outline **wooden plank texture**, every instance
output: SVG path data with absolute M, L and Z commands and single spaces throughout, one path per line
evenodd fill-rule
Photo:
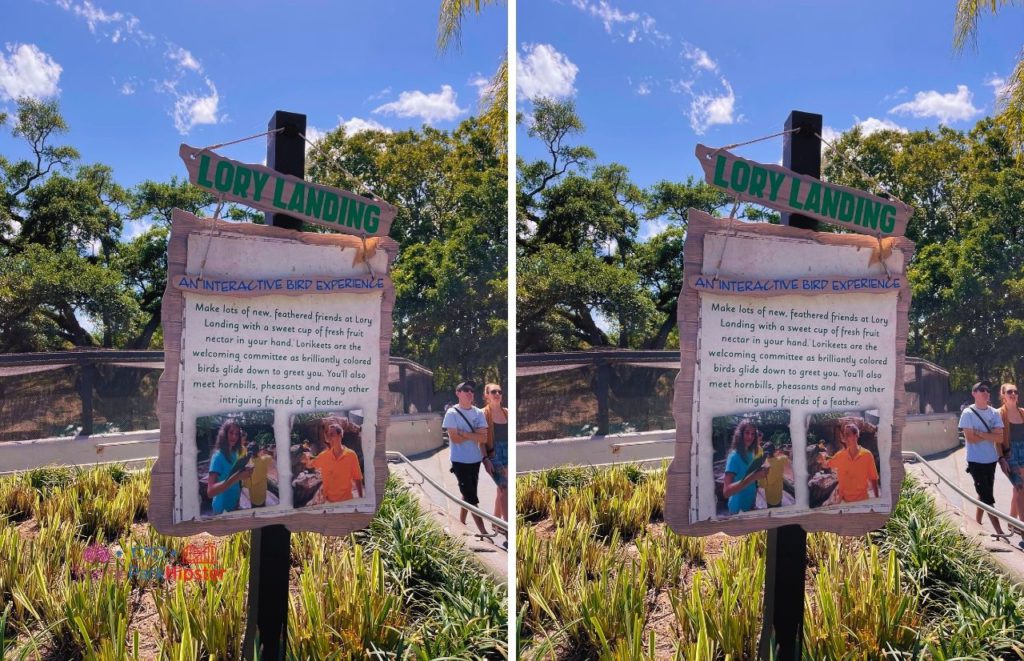
M 270 213 L 280 213 L 342 233 L 371 236 L 387 236 L 397 211 L 395 207 L 381 200 L 368 198 L 345 190 L 312 183 L 291 175 L 286 175 L 262 165 L 241 163 L 212 152 L 182 144 L 178 151 L 188 171 L 190 182 L 224 200 L 239 203 Z
M 220 519 L 210 518 L 174 523 L 175 485 L 177 432 L 181 427 L 179 394 L 180 388 L 182 324 L 185 300 L 182 290 L 172 284 L 176 278 L 198 276 L 186 273 L 188 238 L 197 234 L 235 236 L 293 241 L 303 245 L 362 249 L 363 243 L 359 238 L 347 235 L 305 233 L 269 226 L 235 223 L 206 219 L 175 209 L 168 251 L 168 283 L 162 302 L 165 357 L 165 370 L 159 381 L 158 414 L 160 425 L 159 457 L 153 467 L 150 500 L 150 519 L 155 528 L 163 534 L 183 536 L 206 532 L 216 535 L 223 535 L 273 524 L 284 524 L 290 531 L 312 531 L 332 535 L 343 535 L 365 528 L 375 514 L 371 512 L 343 513 L 304 513 L 300 510 L 280 514 L 250 510 L 251 517 Z M 375 475 L 375 510 L 380 506 L 388 474 L 385 439 L 390 419 L 388 400 L 388 363 L 393 325 L 394 290 L 389 273 L 376 274 L 383 282 L 380 316 L 379 368 L 380 372 L 373 463 Z M 398 251 L 398 243 L 382 236 L 375 248 L 386 252 L 389 271 Z
M 830 531 L 845 535 L 860 535 L 883 526 L 889 516 L 888 512 L 844 512 L 842 506 L 830 507 L 825 511 L 808 509 L 797 515 L 787 515 L 776 510 L 758 510 L 764 515 L 748 518 L 692 521 L 695 491 L 702 476 L 695 473 L 697 452 L 693 430 L 694 416 L 699 415 L 700 400 L 695 398 L 695 376 L 699 352 L 701 291 L 685 283 L 679 298 L 677 315 L 680 340 L 680 370 L 676 379 L 673 406 L 676 423 L 676 438 L 674 458 L 668 470 L 665 516 L 668 524 L 677 533 L 694 536 L 700 536 L 723 532 L 732 535 L 740 535 L 790 524 L 798 524 L 808 531 Z M 862 235 L 825 233 L 776 225 L 747 223 L 739 220 L 719 219 L 692 209 L 688 213 L 688 228 L 684 251 L 684 277 L 687 283 L 699 276 L 709 278 L 713 275 L 704 271 L 706 238 L 710 232 L 726 233 L 731 237 L 770 241 L 775 240 L 800 242 L 809 246 L 846 246 L 873 251 L 878 249 L 878 239 Z M 898 500 L 904 472 L 901 454 L 901 437 L 906 418 L 903 377 L 911 290 L 904 286 L 897 290 L 896 320 L 895 381 L 892 385 L 894 399 L 890 453 L 888 459 L 890 474 L 889 487 L 893 509 Z M 895 237 L 887 249 L 902 252 L 903 271 L 889 275 L 906 283 L 906 266 L 913 254 L 915 244 L 903 237 Z M 793 277 L 809 277 L 807 265 L 792 264 Z M 835 296 L 838 305 L 843 296 Z M 864 274 L 850 274 L 856 279 Z
M 825 182 L 813 177 L 796 173 L 779 165 L 762 164 L 739 157 L 727 151 L 698 144 L 695 150 L 707 183 L 728 192 L 742 201 L 757 203 L 781 211 L 802 215 L 859 233 L 886 237 L 903 236 L 913 209 L 905 203 L 876 196 L 849 187 Z

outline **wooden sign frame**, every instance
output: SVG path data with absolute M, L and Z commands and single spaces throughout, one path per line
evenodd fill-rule
M 676 424 L 675 458 L 668 469 L 665 520 L 675 532 L 686 535 L 701 536 L 722 532 L 737 535 L 793 524 L 801 525 L 806 531 L 830 531 L 845 535 L 860 535 L 883 526 L 891 512 L 844 512 L 841 506 L 824 511 L 802 510 L 800 514 L 788 514 L 769 510 L 761 516 L 691 522 L 691 470 L 694 457 L 694 397 L 698 351 L 701 290 L 692 285 L 698 277 L 711 280 L 729 277 L 705 271 L 705 238 L 712 232 L 748 238 L 804 243 L 810 246 L 846 246 L 865 250 L 865 258 L 886 260 L 889 272 L 885 273 L 879 262 L 877 279 L 895 281 L 903 284 L 897 290 L 894 402 L 889 463 L 891 508 L 897 503 L 904 474 L 901 452 L 902 431 L 905 424 L 904 364 L 908 326 L 910 291 L 906 284 L 906 265 L 914 254 L 914 243 L 904 237 L 896 237 L 886 241 L 883 247 L 877 239 L 859 235 L 822 233 L 778 225 L 748 223 L 733 219 L 719 219 L 690 208 L 684 254 L 684 283 L 679 300 L 677 315 L 680 340 L 681 368 L 676 379 L 673 407 Z M 794 278 L 816 278 L 831 281 L 836 272 L 821 275 L 809 272 L 810 266 L 803 264 L 793 264 Z M 902 252 L 902 270 L 894 267 L 900 261 L 888 259 L 892 251 Z M 772 292 L 748 292 L 744 296 L 771 296 Z M 814 295 L 823 292 L 808 290 L 799 293 Z
M 762 164 L 742 158 L 722 149 L 714 149 L 698 143 L 695 152 L 708 184 L 725 191 L 739 200 L 764 205 L 783 212 L 802 215 L 855 232 L 884 237 L 903 236 L 914 209 L 901 201 L 875 196 L 853 188 L 826 182 L 807 175 L 802 175 L 778 165 Z
M 398 253 L 398 243 L 387 237 L 377 238 L 372 246 L 356 237 L 346 235 L 306 233 L 270 226 L 233 223 L 201 218 L 175 208 L 172 217 L 172 230 L 168 248 L 168 282 L 162 302 L 165 355 L 165 370 L 159 381 L 158 412 L 160 423 L 159 458 L 153 467 L 149 518 L 154 527 L 163 534 L 185 536 L 206 532 L 216 535 L 224 535 L 274 524 L 282 524 L 292 531 L 311 531 L 332 535 L 344 535 L 367 527 L 381 504 L 388 475 L 385 443 L 390 416 L 388 405 L 388 362 L 393 325 L 394 289 L 389 275 L 390 267 Z M 173 521 L 177 438 L 180 426 L 179 379 L 182 363 L 181 351 L 185 305 L 184 289 L 177 286 L 183 277 L 201 281 L 199 274 L 187 273 L 187 251 L 189 237 L 197 235 L 287 240 L 304 245 L 355 249 L 354 265 L 369 258 L 384 270 L 372 274 L 376 291 L 382 292 L 380 312 L 380 372 L 373 461 L 375 498 L 373 512 L 306 513 L 298 509 L 277 514 L 263 510 L 250 510 L 252 516 L 225 518 L 207 518 L 178 522 Z M 217 296 L 252 297 L 252 292 L 217 292 Z M 368 287 L 336 289 L 344 293 L 368 292 Z M 386 261 L 373 256 L 375 251 L 386 255 Z M 282 294 L 271 289 L 260 293 L 265 295 Z M 304 278 L 312 280 L 318 276 L 309 275 Z M 319 292 L 328 296 L 333 292 Z
M 316 184 L 291 175 L 287 175 L 262 165 L 240 163 L 211 151 L 180 144 L 179 155 L 187 168 L 190 182 L 223 200 L 235 202 L 273 214 L 282 214 L 338 232 L 363 236 L 387 236 L 397 212 L 395 207 L 382 200 L 361 196 L 345 190 Z

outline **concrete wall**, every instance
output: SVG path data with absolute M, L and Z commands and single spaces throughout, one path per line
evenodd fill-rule
M 903 434 L 902 449 L 906 451 L 914 451 L 924 457 L 956 448 L 960 442 L 958 436 L 958 426 L 959 416 L 954 413 L 937 413 L 921 415 L 908 415 Z
M 440 413 L 423 413 L 421 414 L 392 415 L 387 436 L 387 450 L 399 452 L 407 456 L 413 455 L 433 450 L 443 446 L 443 434 L 441 426 L 443 418 Z
M 671 458 L 674 453 L 675 429 L 639 433 L 569 438 L 523 442 L 517 444 L 516 472 L 523 473 L 564 465 L 599 465 L 619 462 L 656 464 L 663 458 Z M 902 443 L 903 450 L 914 451 L 924 456 L 938 453 L 957 447 L 959 443 L 957 429 L 958 415 L 950 413 L 908 415 Z
M 98 463 L 121 462 L 141 465 L 148 459 L 157 457 L 158 452 L 159 430 L 146 430 L 134 432 L 103 434 L 88 436 L 38 439 L 0 443 L 0 473 L 25 470 L 43 465 L 89 465 Z M 387 447 L 409 456 L 438 448 L 443 445 L 441 426 L 442 416 L 437 412 L 424 414 L 392 415 L 387 438 Z

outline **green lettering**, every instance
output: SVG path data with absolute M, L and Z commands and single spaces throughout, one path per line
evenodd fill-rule
M 714 185 L 724 188 L 728 188 L 728 183 L 724 177 L 724 171 L 726 163 L 726 157 L 722 155 L 718 155 L 716 163 L 715 172 L 713 179 Z
M 368 232 L 376 232 L 379 226 L 379 219 L 380 207 L 373 205 L 368 205 L 364 218 L 364 229 Z
M 846 191 L 840 191 L 840 200 L 838 216 L 838 220 L 845 222 L 852 222 L 854 215 L 854 211 L 855 205 L 853 195 Z
M 810 212 L 819 213 L 821 194 L 821 185 L 816 182 L 812 182 L 809 187 L 808 193 L 804 203 L 804 209 Z
M 767 171 L 763 168 L 757 166 L 753 166 L 750 181 L 748 193 L 752 196 L 763 197 L 764 188 L 767 181 Z
M 340 200 L 338 215 L 338 219 L 337 221 L 339 225 L 344 225 L 348 208 L 350 201 L 350 199 L 346 197 L 341 197 Z
M 253 199 L 255 201 L 259 201 L 262 196 L 262 192 L 269 178 L 269 174 L 258 170 L 253 170 L 252 173 L 255 184 Z
M 209 155 L 203 154 L 201 156 L 197 179 L 197 184 L 206 188 L 213 188 L 213 182 L 207 178 L 210 161 Z
M 800 180 L 796 179 L 793 179 L 790 191 L 789 202 L 790 207 L 798 210 L 803 208 L 798 201 L 800 186 Z
M 281 198 L 283 194 L 285 181 L 282 179 L 275 177 L 275 190 L 273 200 L 273 206 L 283 210 L 287 210 L 287 206 Z
M 302 214 L 304 206 L 304 200 L 305 186 L 301 183 L 295 183 L 293 190 L 288 206 L 288 211 L 296 211 Z
M 860 197 L 856 197 L 856 205 L 854 215 L 854 224 L 867 227 L 863 221 L 864 202 L 865 202 L 864 198 Z
M 737 192 L 745 192 L 749 183 L 750 177 L 750 166 L 746 163 L 742 161 L 736 161 L 733 165 L 730 180 L 731 188 Z
M 826 186 L 824 190 L 824 194 L 820 213 L 831 218 L 835 219 L 838 211 L 840 197 L 840 190 Z
M 305 214 L 313 217 L 320 218 L 322 210 L 324 196 L 323 191 L 311 187 L 307 192 L 307 196 L 305 208 Z
M 252 173 L 248 168 L 242 167 L 238 167 L 235 172 L 235 176 L 233 188 L 233 194 L 244 199 L 248 198 L 248 191 L 252 177 Z
M 881 216 L 879 220 L 880 229 L 886 233 L 894 232 L 896 219 L 896 208 L 891 205 L 882 205 L 881 212 Z
M 862 216 L 860 224 L 866 227 L 870 227 L 874 229 L 878 229 L 878 223 L 879 215 L 883 205 L 881 202 L 877 203 L 873 202 L 870 200 L 864 200 Z
M 338 198 L 335 193 L 327 191 L 325 195 L 323 214 L 321 219 L 327 222 L 336 222 L 338 211 Z
M 234 169 L 232 165 L 229 161 L 223 160 L 217 163 L 215 172 L 214 183 L 216 190 L 223 192 L 228 192 L 231 188 L 234 176 Z
M 772 170 L 768 171 L 770 190 L 769 198 L 772 202 L 776 200 L 782 184 L 785 180 L 787 176 L 783 173 Z
M 351 199 L 349 202 L 345 225 L 357 229 L 362 229 L 362 218 L 366 204 Z

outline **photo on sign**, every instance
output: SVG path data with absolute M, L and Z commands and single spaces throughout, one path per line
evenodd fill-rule
M 816 508 L 870 501 L 880 498 L 881 490 L 877 411 L 831 411 L 812 415 L 807 417 L 807 441 L 808 491 L 809 507 Z
M 764 411 L 755 411 L 716 417 L 712 421 L 713 472 L 715 481 L 716 513 L 719 518 L 735 516 L 745 512 L 794 506 L 795 502 L 795 481 L 792 458 L 792 442 L 790 432 L 790 411 L 782 409 Z
M 293 416 L 290 428 L 290 447 L 292 486 L 292 501 L 295 508 L 323 506 L 360 501 L 369 496 L 365 479 L 367 462 L 372 465 L 375 435 L 370 429 L 364 433 L 364 417 L 362 409 L 304 413 Z
M 196 418 L 196 437 L 198 488 L 201 517 L 216 516 L 231 512 L 278 505 L 280 501 L 273 410 L 237 411 Z

